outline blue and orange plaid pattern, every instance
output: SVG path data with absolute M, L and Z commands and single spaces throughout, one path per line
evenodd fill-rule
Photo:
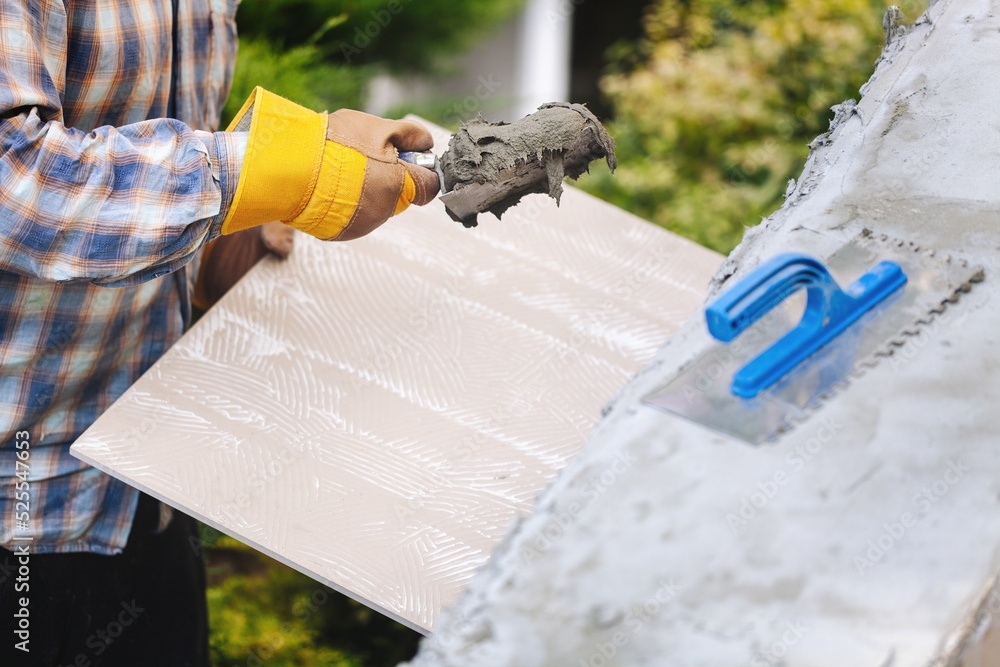
M 136 491 L 71 457 L 71 443 L 181 336 L 190 312 L 190 290 L 199 248 L 216 235 L 233 196 L 246 138 L 216 131 L 220 111 L 228 94 L 236 55 L 235 0 L 0 0 L 0 545 L 12 548 L 15 508 L 15 432 L 30 433 L 30 514 L 34 553 L 71 552 L 118 553 L 126 542 L 138 496 Z

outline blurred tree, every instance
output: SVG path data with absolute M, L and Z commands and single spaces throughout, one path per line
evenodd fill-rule
M 428 70 L 442 63 L 445 56 L 459 52 L 512 14 L 525 0 L 319 0 L 242 0 L 237 16 L 240 46 L 231 95 L 222 115 L 223 128 L 227 125 L 257 84 L 313 109 L 363 108 L 368 83 L 379 67 L 397 71 Z
M 433 65 L 440 56 L 459 51 L 469 46 L 523 4 L 526 0 L 243 0 L 237 18 L 241 35 L 257 38 L 262 37 L 288 48 L 315 41 L 331 63 L 360 64 L 383 63 L 396 70 L 424 70 Z M 324 25 L 322 35 L 316 40 L 316 29 Z M 332 16 L 338 19 L 332 26 L 327 23 Z
M 315 44 L 308 43 L 285 50 L 264 38 L 241 38 L 231 94 L 223 111 L 222 123 L 224 128 L 238 111 L 255 86 L 260 85 L 313 110 L 363 107 L 365 89 L 371 75 L 369 68 L 331 64 L 324 59 L 320 50 Z
M 753 225 L 779 205 L 788 180 L 799 173 L 808 153 L 808 142 L 827 129 L 831 106 L 853 96 L 870 75 L 884 40 L 883 0 L 656 0 L 644 18 L 645 38 L 636 45 L 618 50 L 601 86 L 615 108 L 611 130 L 618 143 L 620 171 L 613 177 L 603 172 L 580 182 L 583 188 L 720 252 L 729 252 L 741 239 L 745 225 Z
M 231 95 L 223 113 L 223 127 L 235 115 L 256 84 L 313 109 L 362 108 L 367 86 L 377 67 L 408 71 L 430 68 L 443 57 L 460 51 L 513 13 L 526 0 L 312 0 L 243 0 L 237 14 L 240 46 Z

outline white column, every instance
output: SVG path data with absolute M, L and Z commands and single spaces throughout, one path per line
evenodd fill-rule
M 519 54 L 518 55 L 517 114 L 511 121 L 533 112 L 541 104 L 554 101 L 569 101 L 572 21 L 575 4 L 581 0 L 530 0 L 523 13 Z

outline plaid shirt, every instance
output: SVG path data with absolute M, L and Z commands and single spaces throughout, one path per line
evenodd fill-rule
M 71 443 L 180 337 L 189 318 L 193 260 L 204 243 L 217 235 L 237 182 L 246 136 L 214 132 L 229 89 L 236 53 L 235 0 L 0 0 L 0 544 L 12 550 L 15 512 L 15 434 L 26 430 L 29 439 L 31 551 L 119 553 L 127 540 L 139 492 L 76 460 L 68 452 Z

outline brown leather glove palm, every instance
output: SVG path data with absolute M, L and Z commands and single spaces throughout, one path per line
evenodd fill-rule
M 360 192 L 351 217 L 333 240 L 349 240 L 366 235 L 378 227 L 391 217 L 405 210 L 411 203 L 420 206 L 427 204 L 437 196 L 439 189 L 439 179 L 435 171 L 398 160 L 398 151 L 426 151 L 433 148 L 434 140 L 426 129 L 410 121 L 388 120 L 357 111 L 344 109 L 328 115 L 327 152 L 334 152 L 344 160 L 338 165 L 342 188 L 343 179 L 355 180 L 360 173 L 360 159 L 350 154 L 352 150 L 366 158 Z M 349 196 L 345 202 L 347 209 L 353 204 L 353 197 Z M 320 226 L 325 226 L 326 218 L 318 216 Z

